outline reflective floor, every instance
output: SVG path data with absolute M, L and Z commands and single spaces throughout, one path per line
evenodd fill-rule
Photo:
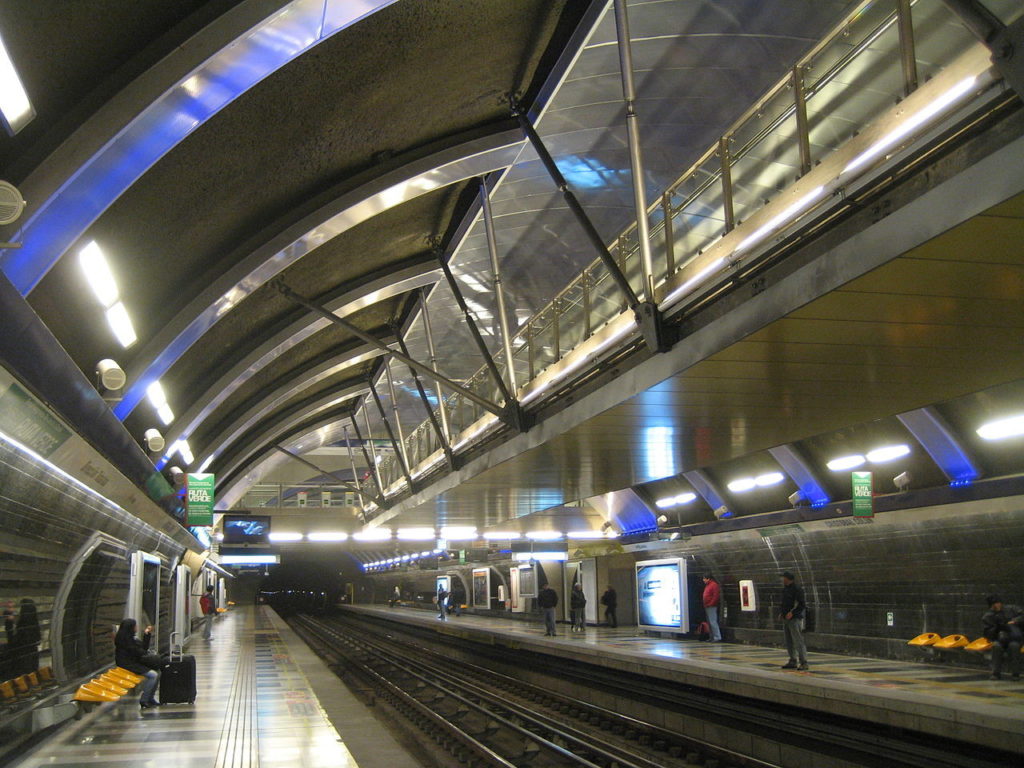
M 195 635 L 186 650 L 197 658 L 197 699 L 195 705 L 179 704 L 141 711 L 134 698 L 90 715 L 18 764 L 18 768 L 37 766 L 121 766 L 165 768 L 282 768 L 286 766 L 349 768 L 357 764 L 325 715 L 303 672 L 297 666 L 265 607 L 235 609 L 217 618 L 212 642 Z

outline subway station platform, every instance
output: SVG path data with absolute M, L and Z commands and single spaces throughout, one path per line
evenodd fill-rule
M 560 624 L 557 638 L 545 637 L 541 622 L 464 615 L 439 622 L 435 612 L 404 607 L 346 606 L 345 610 L 432 629 L 438 633 L 567 658 L 754 699 L 791 705 L 987 746 L 1024 753 L 1024 684 L 1005 675 L 1002 681 L 989 681 L 987 671 L 930 663 L 918 663 L 809 652 L 810 672 L 780 669 L 787 659 L 785 649 L 652 636 L 634 627 L 617 628 L 590 627 L 583 633 L 571 633 L 567 625 Z
M 299 766 L 306 768 L 413 768 L 417 765 L 363 706 L 269 607 L 238 607 L 216 619 L 213 641 L 204 641 L 197 632 L 186 649 L 197 661 L 197 698 L 194 705 L 177 704 L 141 711 L 135 695 L 91 712 L 15 764 L 19 768 L 54 766 L 194 768 L 279 768 Z

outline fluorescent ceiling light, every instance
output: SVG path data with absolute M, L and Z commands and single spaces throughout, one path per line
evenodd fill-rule
M 119 294 L 117 285 L 103 252 L 95 241 L 91 241 L 80 250 L 79 261 L 86 278 L 96 297 L 105 308 L 109 308 L 118 301 Z
M 978 435 L 986 440 L 998 440 L 1018 436 L 1024 434 L 1024 413 L 1013 416 L 989 422 L 983 425 L 976 430 Z
M 532 560 L 541 561 L 566 561 L 568 558 L 568 552 L 519 552 L 513 554 L 513 560 L 521 562 L 527 562 Z
M 470 526 L 443 526 L 441 529 L 441 538 L 452 540 L 467 540 L 476 539 L 478 535 L 477 529 Z
M 756 481 L 752 478 L 742 478 L 730 482 L 727 487 L 730 491 L 739 493 L 748 491 L 756 487 Z
M 382 541 L 392 539 L 392 530 L 385 528 L 371 528 L 353 534 L 352 539 L 358 541 Z
M 156 408 L 166 404 L 167 400 L 165 394 L 159 381 L 158 380 L 151 383 L 147 388 L 147 395 L 152 405 Z
M 865 461 L 865 457 L 858 454 L 839 457 L 829 461 L 826 465 L 828 469 L 835 471 L 839 471 L 856 468 L 862 465 Z
M 419 553 L 420 558 L 421 557 L 425 557 L 430 555 L 434 553 L 430 550 L 426 550 Z
M 782 473 L 776 472 L 768 473 L 757 476 L 754 480 L 757 486 L 761 487 L 765 487 L 777 484 L 784 481 L 785 477 Z
M 304 538 L 302 533 L 294 532 L 271 532 L 269 535 L 269 540 L 275 542 L 288 542 L 299 541 Z
M 740 242 L 733 252 L 735 254 L 756 243 L 775 230 L 788 223 L 821 197 L 825 191 L 825 186 L 819 186 L 809 192 L 775 216 Z
M 661 499 L 655 502 L 657 507 L 663 509 L 690 503 L 696 499 L 696 494 L 690 492 L 686 492 L 678 495 Z
M 876 158 L 896 144 L 915 129 L 948 107 L 954 102 L 971 90 L 976 81 L 976 77 L 972 76 L 960 82 L 940 97 L 905 121 L 898 127 L 885 136 L 850 162 L 842 172 L 844 174 L 857 169 Z
M 4 43 L 0 38 L 0 110 L 7 125 L 10 134 L 14 135 L 35 117 L 35 112 Z
M 106 311 L 107 319 L 111 329 L 122 346 L 126 348 L 131 346 L 137 339 L 132 323 L 125 307 L 122 302 L 117 302 Z
M 307 539 L 310 541 L 323 542 L 335 542 L 346 541 L 349 535 L 345 532 L 321 531 L 319 532 L 312 532 L 307 535 Z
M 605 538 L 604 532 L 597 530 L 584 530 L 582 531 L 572 531 L 566 534 L 569 539 L 598 539 Z
M 520 538 L 521 534 L 519 532 L 509 531 L 485 531 L 483 534 L 483 538 L 489 540 L 493 540 L 497 539 L 502 540 L 507 539 L 511 540 Z
M 174 420 L 174 415 L 168 404 L 165 403 L 157 408 L 157 414 L 164 425 L 170 425 Z M 208 461 L 212 460 L 211 456 Z
M 205 473 L 206 471 L 212 463 L 215 457 L 212 454 L 206 458 L 200 466 L 198 470 L 199 473 Z
M 526 532 L 526 536 L 531 539 L 537 541 L 551 541 L 560 539 L 564 536 L 561 532 L 555 531 L 545 531 L 536 531 Z
M 275 564 L 279 563 L 279 555 L 230 555 L 226 554 L 221 556 L 220 563 L 227 565 L 254 565 Z
M 656 506 L 661 509 L 667 508 L 675 505 L 675 496 L 671 497 L 667 497 L 659 499 L 655 502 Z
M 399 528 L 397 532 L 397 537 L 399 540 L 412 541 L 424 541 L 436 538 L 436 532 L 434 528 L 421 527 L 417 528 Z
M 176 442 L 178 453 L 184 463 L 189 464 L 193 463 L 194 457 L 187 440 L 182 439 Z
M 869 462 L 876 463 L 882 463 L 894 460 L 910 453 L 910 447 L 905 444 L 886 446 L 875 449 L 867 453 L 866 457 Z

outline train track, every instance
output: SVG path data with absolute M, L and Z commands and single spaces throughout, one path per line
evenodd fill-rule
M 591 768 L 774 768 L 771 764 L 749 758 L 570 697 L 564 696 L 489 670 L 460 662 L 453 667 L 452 660 L 438 653 L 337 622 L 329 622 L 305 616 L 294 619 L 295 629 L 311 644 L 361 679 L 462 764 L 477 766 L 587 766 Z

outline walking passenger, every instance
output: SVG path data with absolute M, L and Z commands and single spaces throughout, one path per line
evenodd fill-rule
M 572 632 L 583 632 L 585 628 L 585 614 L 586 598 L 580 583 L 573 584 L 573 586 L 570 596 L 570 609 L 572 628 Z
M 401 599 L 401 592 L 400 588 L 397 584 L 394 588 L 391 599 L 389 602 L 389 607 L 393 608 Z
M 600 600 L 601 604 L 605 606 L 605 618 L 609 627 L 613 628 L 617 628 L 617 619 L 616 615 L 617 603 L 617 592 L 609 585 L 603 594 Z
M 39 664 L 39 646 L 41 635 L 37 610 L 34 601 L 25 597 L 20 604 L 16 621 L 12 611 L 8 609 L 4 611 L 5 627 L 7 638 L 7 665 L 11 678 L 37 671 Z
M 140 705 L 143 709 L 160 705 L 155 698 L 155 693 L 159 680 L 159 672 L 152 668 L 149 651 L 153 628 L 151 625 L 146 627 L 141 641 L 136 637 L 137 621 L 126 617 L 121 623 L 115 638 L 115 662 L 117 666 L 144 677 L 142 693 L 140 699 Z
M 781 609 L 781 615 L 784 625 L 784 634 L 789 657 L 787 664 L 783 665 L 782 669 L 797 669 L 803 671 L 808 669 L 805 643 L 802 635 L 803 623 L 806 611 L 806 604 L 804 590 L 796 584 L 793 574 L 787 571 L 782 574 L 782 578 L 784 586 Z
M 556 636 L 555 609 L 558 603 L 558 598 L 557 594 L 549 584 L 545 584 L 541 589 L 538 595 L 538 605 L 542 608 L 543 612 L 545 627 L 545 636 Z
M 989 610 L 982 616 L 983 635 L 992 642 L 992 680 L 1000 680 L 1004 657 L 1008 654 L 1010 673 L 1013 680 L 1020 680 L 1021 656 L 1021 648 L 1024 641 L 1024 609 L 1018 606 L 1005 604 L 999 596 L 991 595 L 987 599 Z
M 439 583 L 437 587 L 436 602 L 439 610 L 438 619 L 445 621 L 446 619 L 446 605 L 449 594 L 442 584 Z
M 712 574 L 708 573 L 702 578 L 705 585 L 702 598 L 707 620 L 710 630 L 710 642 L 722 642 L 722 637 L 718 617 L 721 594 L 720 586 Z
M 208 585 L 204 594 L 200 599 L 200 606 L 203 616 L 204 625 L 203 634 L 203 639 L 208 640 L 212 640 L 212 629 L 213 621 L 216 615 L 216 599 L 214 595 L 214 585 Z

